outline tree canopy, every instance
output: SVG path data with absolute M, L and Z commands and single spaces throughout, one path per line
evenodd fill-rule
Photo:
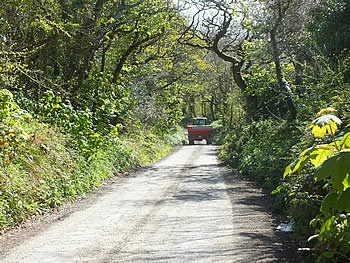
M 24 128 L 30 117 L 58 129 L 72 138 L 72 146 L 88 160 L 108 141 L 117 141 L 121 135 L 146 130 L 162 139 L 179 123 L 183 125 L 194 116 L 206 116 L 212 121 L 217 134 L 217 142 L 223 143 L 221 157 L 244 174 L 256 179 L 283 196 L 283 206 L 296 223 L 298 235 L 304 240 L 313 233 L 319 234 L 315 247 L 324 252 L 333 252 L 327 256 L 349 259 L 349 229 L 344 220 L 339 219 L 346 209 L 322 213 L 319 205 L 330 192 L 334 198 L 348 197 L 347 190 L 337 192 L 328 184 L 334 175 L 328 177 L 322 172 L 325 185 L 321 186 L 310 176 L 314 171 L 311 165 L 305 171 L 288 165 L 290 170 L 301 172 L 282 179 L 282 174 L 289 161 L 295 159 L 299 161 L 309 154 L 296 157 L 296 151 L 313 146 L 320 154 L 320 139 L 333 150 L 339 148 L 338 135 L 346 139 L 340 151 L 348 151 L 346 125 L 350 119 L 350 66 L 349 49 L 350 43 L 349 0 L 248 0 L 183 0 L 179 1 L 163 0 L 7 0 L 0 3 L 0 79 L 2 108 L 0 121 L 3 129 L 1 155 L 5 163 L 15 159 L 17 147 L 31 136 Z M 326 132 L 324 137 L 313 139 L 309 134 L 303 135 L 304 127 L 321 108 L 334 113 L 343 121 L 338 133 L 328 132 L 335 125 L 329 121 L 315 128 Z M 342 222 L 342 235 L 329 225 L 331 220 Z M 297 213 L 303 207 L 309 214 L 304 217 Z M 308 227 L 310 220 L 317 222 L 311 231 Z M 331 165 L 336 164 L 335 158 L 340 155 L 337 151 Z M 311 203 L 314 207 L 306 209 L 306 203 Z M 343 180 L 349 175 L 342 170 Z

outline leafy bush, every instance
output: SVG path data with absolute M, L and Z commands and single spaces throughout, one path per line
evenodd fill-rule
M 67 198 L 73 198 L 84 190 L 73 191 L 74 184 L 72 181 L 79 173 L 79 156 L 62 145 L 65 139 L 58 133 L 47 126 L 32 120 L 25 128 L 26 133 L 30 135 L 28 140 L 16 152 L 16 159 L 12 159 L 4 166 L 0 168 L 0 193 L 0 208 L 3 216 L 0 221 L 0 229 L 4 229 L 24 220 L 30 215 L 35 214 L 42 213 L 60 204 Z
M 332 262 L 342 262 L 350 259 L 350 228 L 349 224 L 350 214 L 350 182 L 349 178 L 350 174 L 350 132 L 345 130 L 336 137 L 336 132 L 341 122 L 337 117 L 328 113 L 336 110 L 328 108 L 319 112 L 319 117 L 312 122 L 308 129 L 312 129 L 312 133 L 316 139 L 316 144 L 302 152 L 296 160 L 286 167 L 284 176 L 292 174 L 300 174 L 296 177 L 303 176 L 305 172 L 309 174 L 310 183 L 314 185 L 314 190 L 321 186 L 324 193 L 318 196 L 320 214 L 319 212 L 310 223 L 315 228 L 315 234 L 309 238 L 309 241 L 316 241 L 315 248 L 320 251 L 318 259 L 320 261 L 332 259 Z M 310 161 L 311 167 L 309 165 Z
M 69 137 L 59 132 L 57 128 L 47 123 L 50 119 L 46 116 L 45 123 L 29 118 L 29 114 L 19 108 L 9 91 L 4 90 L 0 92 L 0 119 L 3 130 L 1 141 L 0 156 L 1 163 L 0 170 L 0 233 L 34 215 L 44 213 L 65 202 L 73 200 L 78 196 L 92 190 L 104 180 L 124 171 L 129 168 L 152 162 L 164 156 L 170 149 L 168 142 L 161 137 L 153 135 L 149 130 L 133 127 L 133 133 L 119 135 L 120 127 L 116 124 L 108 135 L 101 137 L 102 143 L 86 156 L 86 151 L 82 151 L 73 146 L 81 142 L 77 140 L 83 137 Z M 71 118 L 65 119 L 64 113 L 68 114 L 58 99 L 51 96 L 51 105 L 44 109 L 48 117 L 58 113 L 56 120 L 61 122 L 62 126 L 72 124 L 77 122 L 70 123 Z M 88 120 L 77 118 L 84 122 L 81 127 L 87 127 Z M 87 136 L 84 132 L 90 130 L 82 128 L 82 136 Z M 58 110 L 53 110 L 57 106 Z
M 72 136 L 74 138 L 73 142 L 75 147 L 76 147 L 87 157 L 88 157 L 99 149 L 103 142 L 101 134 L 93 129 L 92 114 L 89 110 L 76 110 L 69 104 L 65 104 L 60 97 L 55 95 L 52 91 L 47 91 L 41 99 L 39 105 L 39 113 L 45 122 L 59 127 L 61 131 Z
M 160 139 L 147 134 L 140 133 L 137 137 L 133 136 L 128 137 L 124 135 L 122 139 L 110 137 L 98 150 L 87 159 L 77 151 L 66 147 L 69 139 L 45 124 L 32 122 L 31 133 L 31 139 L 21 150 L 17 159 L 0 168 L 0 232 L 26 219 L 32 215 L 44 213 L 67 201 L 73 200 L 78 196 L 90 191 L 99 185 L 102 181 L 130 168 L 154 161 L 162 157 L 169 151 L 170 147 Z
M 1 149 L 0 154 L 0 161 L 3 166 L 10 162 L 11 159 L 16 157 L 18 151 L 29 137 L 22 127 L 25 122 L 30 119 L 30 115 L 26 112 L 20 109 L 18 105 L 14 101 L 12 93 L 8 90 L 2 89 L 0 92 L 0 127 L 1 131 L 0 144 Z
M 331 60 L 335 58 L 328 58 L 321 56 L 314 56 L 312 59 L 312 63 L 315 67 L 305 68 L 304 84 L 299 86 L 299 97 L 295 99 L 298 110 L 298 118 L 301 120 L 309 120 L 313 118 L 315 113 L 321 108 L 325 108 L 330 105 L 338 110 L 337 113 L 338 117 L 345 121 L 350 121 L 350 107 L 348 102 L 350 98 L 350 84 L 349 79 L 346 78 L 350 67 L 350 59 L 348 55 L 346 59 L 339 59 L 336 66 L 332 66 Z
M 274 189 L 280 182 L 280 175 L 283 171 L 285 166 L 289 159 L 289 155 L 288 150 L 292 145 L 296 143 L 297 135 L 301 132 L 295 127 L 290 125 L 286 122 L 281 122 L 273 120 L 262 121 L 254 122 L 247 126 L 237 133 L 233 133 L 227 136 L 220 156 L 227 162 L 240 170 L 242 174 L 260 182 L 270 189 Z
M 212 121 L 211 125 L 213 128 L 214 137 L 215 143 L 220 145 L 224 143 L 223 137 L 224 139 L 224 127 L 222 121 L 223 120 L 218 120 L 213 122 Z

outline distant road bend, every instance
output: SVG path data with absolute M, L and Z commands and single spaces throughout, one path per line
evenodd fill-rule
M 281 257 L 284 248 L 275 233 L 275 226 L 269 212 L 265 208 L 267 200 L 261 190 L 255 188 L 251 183 L 241 180 L 218 162 L 216 146 L 196 145 L 182 147 L 149 168 L 143 168 L 123 179 L 115 178 L 109 184 L 75 205 L 75 209 L 43 229 L 27 237 L 11 248 L 7 248 L 0 253 L 0 262 L 31 262 L 35 263 L 50 262 L 218 262 L 289 262 Z

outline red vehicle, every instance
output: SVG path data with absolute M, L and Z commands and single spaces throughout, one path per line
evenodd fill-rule
M 192 125 L 187 126 L 188 136 L 188 140 L 190 145 L 194 145 L 194 141 L 202 141 L 204 138 L 209 146 L 213 141 L 213 130 L 212 126 L 208 125 L 208 121 L 207 118 L 202 117 L 200 118 L 193 118 L 192 121 Z

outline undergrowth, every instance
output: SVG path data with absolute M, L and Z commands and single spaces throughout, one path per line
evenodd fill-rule
M 226 135 L 223 146 L 219 155 L 224 161 L 233 167 L 239 169 L 242 175 L 246 176 L 260 183 L 269 190 L 273 190 L 281 182 L 281 174 L 289 160 L 290 156 L 288 150 L 296 141 L 300 132 L 297 128 L 289 125 L 285 122 L 280 122 L 271 119 L 267 120 L 254 122 L 239 129 L 234 129 Z
M 164 136 L 157 136 L 151 133 L 149 129 L 137 127 L 131 132 L 116 135 L 111 133 L 102 137 L 102 144 L 87 158 L 85 152 L 74 146 L 74 138 L 60 132 L 58 128 L 32 117 L 16 105 L 10 92 L 1 90 L 0 124 L 2 128 L 2 135 L 0 143 L 0 233 L 1 233 L 35 215 L 46 213 L 65 202 L 72 201 L 97 187 L 105 180 L 132 167 L 136 167 L 153 162 L 165 156 L 177 142 L 168 138 L 181 138 L 181 129 L 177 128 L 171 131 L 172 135 Z

